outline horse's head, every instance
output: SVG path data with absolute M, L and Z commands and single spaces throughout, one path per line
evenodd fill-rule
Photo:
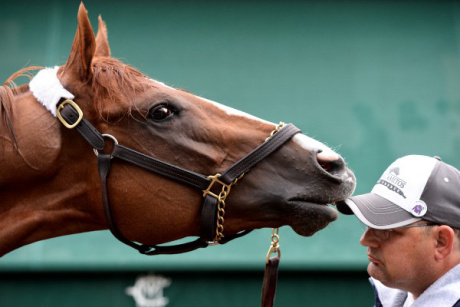
M 78 16 L 78 28 L 67 63 L 57 70 L 57 76 L 64 89 L 71 94 L 86 118 L 100 132 L 114 136 L 120 144 L 173 165 L 201 174 L 213 175 L 224 171 L 266 140 L 276 125 L 151 79 L 137 70 L 111 57 L 105 25 L 100 18 L 98 36 L 94 35 L 85 8 L 81 4 Z M 289 225 L 299 234 L 308 236 L 323 228 L 337 217 L 336 211 L 326 204 L 347 198 L 352 193 L 355 185 L 354 175 L 346 166 L 342 158 L 323 144 L 302 134 L 297 134 L 282 146 L 250 169 L 232 190 L 226 201 L 224 234 L 232 234 L 242 230 Z M 121 161 L 114 161 L 108 186 L 114 220 L 124 237 L 144 243 L 155 244 L 199 234 L 202 193 L 188 186 Z M 58 131 L 52 137 L 59 137 L 59 144 L 53 147 L 60 154 L 52 156 L 60 170 L 52 173 L 65 179 L 70 186 L 84 186 L 87 210 L 96 212 L 95 216 L 103 217 L 96 163 L 93 151 L 76 132 L 57 125 L 57 119 L 39 112 L 41 123 L 45 120 Z M 61 180 L 52 180 L 58 185 Z

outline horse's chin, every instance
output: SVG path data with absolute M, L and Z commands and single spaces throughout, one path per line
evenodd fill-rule
M 325 204 L 318 204 L 301 201 L 289 201 L 290 208 L 290 212 L 288 220 L 288 223 L 297 234 L 304 236 L 311 236 L 320 230 L 324 229 L 329 223 L 335 221 L 338 217 L 337 211 L 331 207 Z

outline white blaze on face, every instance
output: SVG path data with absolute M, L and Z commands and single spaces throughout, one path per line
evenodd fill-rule
M 337 160 L 341 157 L 327 146 L 320 142 L 303 134 L 297 134 L 293 137 L 293 141 L 295 142 L 303 148 L 309 151 L 319 150 L 322 153 L 318 154 L 325 160 L 333 161 Z M 237 116 L 246 118 L 257 121 L 262 122 L 276 126 L 274 123 L 261 119 L 257 117 L 236 109 L 232 108 L 211 100 L 202 97 L 196 96 L 206 102 L 211 104 L 216 107 L 222 110 L 230 116 Z M 171 88 L 163 83 L 152 79 L 151 80 L 166 87 Z
M 176 89 L 172 87 L 167 85 L 164 83 L 163 82 L 152 79 L 149 79 L 149 80 L 161 85 L 162 86 L 172 89 Z
M 296 134 L 293 138 L 294 141 L 302 147 L 310 151 L 318 150 L 319 152 L 318 157 L 322 160 L 330 161 L 334 161 L 340 159 L 340 156 L 327 146 L 324 144 L 318 141 L 303 134 Z M 199 97 L 202 99 L 216 106 L 225 111 L 228 115 L 240 116 L 248 118 L 255 120 L 262 121 L 269 124 L 275 125 L 275 124 L 258 118 L 243 112 L 210 100 Z
M 204 101 L 209 103 L 222 110 L 227 114 L 230 116 L 237 116 L 246 118 L 262 122 L 276 126 L 276 124 L 270 122 L 244 112 L 224 105 L 214 101 L 202 97 L 198 97 Z
M 324 144 L 318 141 L 303 134 L 297 134 L 293 137 L 293 141 L 295 142 L 303 148 L 310 151 L 317 150 L 321 152 L 318 156 L 321 156 L 322 161 L 323 160 L 334 161 L 340 159 L 340 156 L 327 146 Z

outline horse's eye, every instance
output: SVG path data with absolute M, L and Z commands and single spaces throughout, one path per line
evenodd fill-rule
M 172 116 L 176 113 L 176 109 L 168 105 L 160 105 L 153 107 L 149 112 L 149 113 L 148 117 L 154 121 L 158 121 L 156 122 L 162 121 Z

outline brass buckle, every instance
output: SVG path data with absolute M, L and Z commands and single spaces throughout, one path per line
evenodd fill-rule
M 208 194 L 218 199 L 219 199 L 219 195 L 215 194 L 216 193 L 211 192 L 211 190 L 213 186 L 216 182 L 227 188 L 228 194 L 230 190 L 232 184 L 229 185 L 219 180 L 221 174 L 217 173 L 216 175 L 212 176 L 208 176 L 208 180 L 209 178 L 211 181 L 207 189 L 205 190 L 203 190 L 203 197 L 204 197 Z
M 57 107 L 57 116 L 58 118 L 65 127 L 69 129 L 73 129 L 75 127 L 82 121 L 83 117 L 83 113 L 79 106 L 73 101 L 68 99 L 64 101 Z M 70 104 L 77 112 L 78 113 L 78 117 L 77 121 L 73 124 L 71 124 L 67 123 L 60 113 L 60 110 L 63 109 L 66 104 Z

